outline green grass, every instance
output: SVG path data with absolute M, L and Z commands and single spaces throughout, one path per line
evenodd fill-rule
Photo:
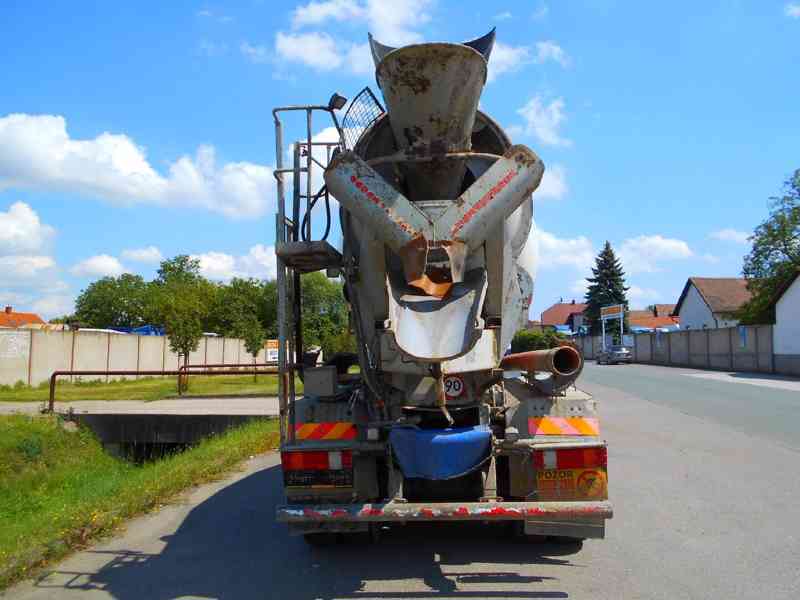
M 100 381 L 69 382 L 68 376 L 57 381 L 55 401 L 64 402 L 84 400 L 137 400 L 150 401 L 177 397 L 177 377 L 152 377 L 112 381 L 108 383 Z M 276 375 L 259 375 L 255 383 L 252 375 L 237 375 L 233 376 L 190 376 L 187 394 L 193 396 L 244 395 L 278 395 L 278 379 Z M 49 381 L 34 387 L 18 384 L 14 386 L 0 385 L 0 401 L 29 402 L 47 402 L 49 397 Z M 302 382 L 296 378 L 296 390 L 302 392 Z
M 139 467 L 106 454 L 94 436 L 88 430 L 66 431 L 57 417 L 0 416 L 0 590 L 49 562 L 59 558 L 99 535 L 110 532 L 124 520 L 158 506 L 191 486 L 216 479 L 248 457 L 275 447 L 278 441 L 278 420 L 258 420 L 205 441 L 184 452 Z

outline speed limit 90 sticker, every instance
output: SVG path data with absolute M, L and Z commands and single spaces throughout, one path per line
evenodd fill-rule
M 446 398 L 458 398 L 465 392 L 465 385 L 462 377 L 455 375 L 449 375 L 444 378 L 443 385 Z

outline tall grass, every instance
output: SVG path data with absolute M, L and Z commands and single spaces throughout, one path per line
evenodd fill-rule
M 125 379 L 107 382 L 103 381 L 81 381 L 71 382 L 65 377 L 57 380 L 55 401 L 64 402 L 83 400 L 137 400 L 150 401 L 177 397 L 177 377 L 144 377 L 137 379 Z M 278 392 L 278 380 L 276 375 L 259 375 L 255 382 L 252 374 L 227 376 L 190 376 L 187 394 L 193 396 L 258 395 L 275 396 Z M 49 382 L 44 382 L 37 386 L 29 386 L 19 383 L 13 386 L 0 385 L 0 401 L 29 402 L 46 402 L 49 397 Z M 302 382 L 297 378 L 296 385 L 298 391 L 302 391 Z
M 50 561 L 61 557 L 99 535 L 111 531 L 122 521 L 165 502 L 188 487 L 217 478 L 249 456 L 276 447 L 278 440 L 278 422 L 274 420 L 258 420 L 204 441 L 182 453 L 140 466 L 113 457 L 105 453 L 96 438 L 88 430 L 67 431 L 57 417 L 0 416 L 0 589 Z

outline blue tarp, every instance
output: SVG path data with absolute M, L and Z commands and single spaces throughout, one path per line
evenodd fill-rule
M 125 333 L 140 335 L 163 336 L 164 334 L 164 328 L 151 325 L 144 325 L 136 328 L 126 327 L 112 327 L 111 329 Z
M 404 477 L 438 480 L 450 479 L 473 471 L 488 457 L 491 446 L 491 433 L 487 425 L 474 427 L 424 430 L 409 428 L 396 428 L 391 431 L 389 439 Z

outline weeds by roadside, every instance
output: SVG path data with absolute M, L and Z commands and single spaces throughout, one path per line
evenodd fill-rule
M 278 441 L 278 422 L 274 420 L 259 420 L 203 441 L 193 448 L 157 461 L 138 466 L 106 454 L 94 436 L 86 430 L 67 431 L 58 417 L 1 416 L 0 421 L 0 589 L 80 547 L 98 536 L 111 531 L 126 519 L 157 507 L 189 487 L 219 478 L 249 456 L 274 448 Z

